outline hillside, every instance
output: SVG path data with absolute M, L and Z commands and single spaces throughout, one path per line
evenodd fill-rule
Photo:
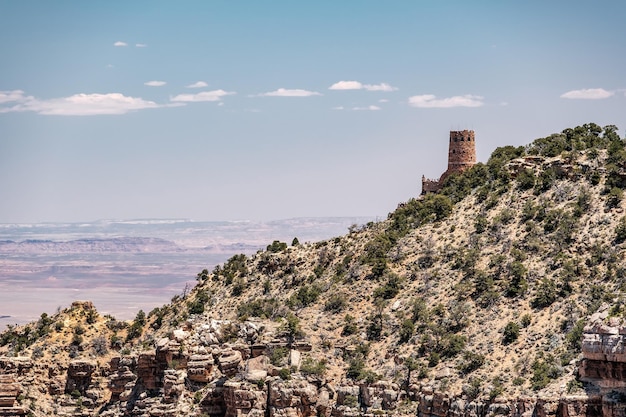
M 446 178 L 442 190 L 402 204 L 384 221 L 351 228 L 347 235 L 316 243 L 274 242 L 252 256 L 238 255 L 211 271 L 200 271 L 195 289 L 128 323 L 99 315 L 90 303 L 77 303 L 53 316 L 42 315 L 39 322 L 6 330 L 0 338 L 0 415 L 136 415 L 287 416 L 422 415 L 625 415 L 626 383 L 624 242 L 626 238 L 623 191 L 626 186 L 626 148 L 615 127 L 587 124 L 536 140 L 526 147 L 506 146 L 495 150 L 487 162 Z

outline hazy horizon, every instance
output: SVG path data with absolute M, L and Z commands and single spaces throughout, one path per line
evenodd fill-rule
M 174 295 L 181 294 L 186 285 L 194 286 L 197 274 L 205 268 L 211 270 L 216 265 L 239 253 L 250 255 L 264 248 L 274 240 L 280 240 L 290 244 L 296 236 L 301 243 L 314 242 L 345 234 L 353 224 L 363 224 L 375 218 L 343 217 L 289 219 L 266 222 L 234 222 L 222 221 L 206 222 L 174 221 L 154 219 L 147 221 L 105 221 L 89 223 L 58 223 L 14 225 L 0 225 L 0 331 L 5 324 L 25 323 L 37 319 L 41 313 L 53 314 L 58 307 L 64 308 L 77 300 L 92 300 L 101 314 L 111 314 L 119 319 L 132 319 L 141 308 L 147 312 L 170 301 Z

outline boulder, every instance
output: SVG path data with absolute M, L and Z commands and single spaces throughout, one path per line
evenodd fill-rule
M 206 355 L 192 355 L 189 360 L 187 364 L 187 371 L 188 379 L 192 381 L 205 383 L 210 381 L 212 377 L 214 365 L 214 360 L 212 355 L 204 354 Z
M 270 364 L 269 358 L 265 355 L 261 355 L 248 360 L 246 363 L 245 374 L 244 376 L 247 381 L 254 382 L 263 380 L 267 377 Z
M 222 351 L 218 359 L 218 363 L 220 371 L 226 376 L 231 377 L 235 375 L 238 371 L 240 364 L 242 360 L 242 356 L 240 352 L 232 349 L 229 349 Z

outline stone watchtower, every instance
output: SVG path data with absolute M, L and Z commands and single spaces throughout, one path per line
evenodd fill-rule
M 473 130 L 464 130 L 462 131 L 450 131 L 450 136 L 448 158 L 448 167 L 438 180 L 428 179 L 422 176 L 422 194 L 438 191 L 442 186 L 444 180 L 452 173 L 462 172 L 476 164 L 475 136 Z

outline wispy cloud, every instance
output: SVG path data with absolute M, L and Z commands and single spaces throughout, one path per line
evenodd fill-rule
M 339 106 L 331 108 L 334 110 L 342 110 L 363 111 L 377 111 L 382 109 L 378 106 L 374 105 L 368 105 L 370 106 L 361 107 L 357 107 L 347 108 L 343 106 Z
M 135 47 L 140 48 L 144 48 L 148 46 L 147 44 L 141 43 L 137 43 L 136 42 Z
M 380 91 L 387 92 L 396 91 L 399 89 L 386 83 L 380 83 L 382 84 L 372 85 L 367 85 L 369 84 L 364 85 L 364 88 L 369 91 Z
M 276 97 L 302 97 L 319 96 L 323 95 L 318 92 L 310 91 L 302 89 L 290 89 L 280 88 L 277 90 L 260 94 L 257 96 Z
M 480 107 L 484 105 L 483 101 L 484 97 L 475 95 L 470 95 L 456 96 L 439 99 L 434 95 L 427 94 L 425 95 L 418 95 L 410 97 L 408 101 L 410 106 L 421 108 L 442 108 L 465 107 Z
M 186 86 L 186 88 L 203 88 L 208 87 L 208 84 L 206 82 L 202 81 L 198 81 L 194 83 Z
M 608 98 L 614 95 L 614 92 L 605 90 L 602 88 L 594 88 L 590 89 L 584 89 L 568 91 L 560 96 L 561 98 L 570 99 L 603 99 Z
M 51 99 L 40 99 L 30 96 L 25 96 L 21 90 L 15 90 L 11 92 L 0 92 L 0 103 L 13 103 L 7 107 L 0 107 L 0 113 L 17 112 L 33 112 L 44 115 L 73 116 L 98 115 L 116 115 L 144 109 L 172 106 L 172 104 L 162 105 L 136 97 L 126 96 L 120 93 L 96 94 L 98 93 L 89 94 L 79 93 L 71 96 Z
M 230 92 L 219 89 L 220 90 L 206 91 L 201 92 L 194 94 L 180 94 L 170 98 L 170 101 L 175 102 L 209 102 L 220 101 L 224 96 L 236 94 L 235 92 Z
M 0 104 L 3 103 L 16 102 L 23 101 L 28 99 L 32 99 L 32 97 L 27 97 L 24 95 L 24 91 L 20 90 L 13 90 L 11 91 L 0 91 Z
M 167 84 L 165 81 L 161 81 L 153 80 L 154 81 L 149 81 L 144 83 L 144 85 L 154 87 L 159 87 L 163 86 Z
M 359 90 L 364 89 L 368 91 L 378 91 L 387 92 L 396 91 L 399 89 L 386 83 L 376 84 L 363 84 L 358 81 L 340 81 L 328 87 L 331 90 Z
M 117 47 L 124 47 L 128 45 L 126 42 L 120 41 L 116 41 L 113 45 Z

